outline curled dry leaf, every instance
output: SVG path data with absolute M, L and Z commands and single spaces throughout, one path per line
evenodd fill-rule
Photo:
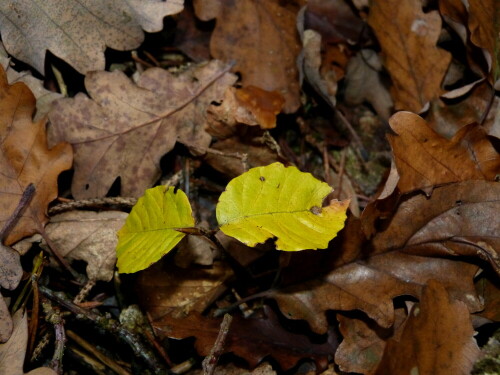
M 498 22 L 500 15 L 500 5 L 498 1 L 494 0 L 469 0 L 469 29 L 471 33 L 471 41 L 476 45 L 486 50 L 488 55 L 486 58 L 490 71 L 490 75 L 491 81 L 496 90 L 500 89 L 500 41 L 498 37 L 500 30 L 500 26 Z
M 396 109 L 403 109 L 419 113 L 431 99 L 438 98 L 442 91 L 441 85 L 452 56 L 445 50 L 435 47 L 441 30 L 441 19 L 438 11 L 422 12 L 422 0 L 409 0 L 402 3 L 397 0 L 377 0 L 372 2 L 369 18 L 369 24 L 374 30 L 382 49 L 385 59 L 385 65 L 391 76 L 393 83 L 392 91 Z
M 362 243 L 354 247 L 348 242 L 359 243 L 359 230 L 350 229 L 356 222 L 348 221 L 345 231 L 348 236 L 340 247 L 333 249 L 339 254 L 332 263 L 330 272 L 307 282 L 295 284 L 273 293 L 283 313 L 289 318 L 307 320 L 315 332 L 324 333 L 329 325 L 323 312 L 327 310 L 361 310 L 383 327 L 390 327 L 394 321 L 393 298 L 403 295 L 409 295 L 419 298 L 424 284 L 432 277 L 445 286 L 452 297 L 464 302 L 472 313 L 482 308 L 472 281 L 478 266 L 449 258 L 458 256 L 480 258 L 490 263 L 493 269 L 499 272 L 500 262 L 497 251 L 500 247 L 497 214 L 500 209 L 500 184 L 492 182 L 478 180 L 458 183 L 436 188 L 430 198 L 420 194 L 407 199 L 399 206 L 395 216 L 387 220 L 386 229 L 374 236 L 371 242 Z
M 98 280 L 109 281 L 112 279 L 116 261 L 116 256 L 115 249 L 118 241 L 117 232 L 123 225 L 127 216 L 125 212 L 113 211 L 94 212 L 88 211 L 70 211 L 52 217 L 49 224 L 46 227 L 46 234 L 56 247 L 59 254 L 69 260 L 83 260 L 88 264 L 87 269 L 87 276 L 92 280 Z
M 356 105 L 361 104 L 365 100 L 371 104 L 377 113 L 382 119 L 387 120 L 390 116 L 393 105 L 392 99 L 387 88 L 383 84 L 380 77 L 380 73 L 382 66 L 379 56 L 373 50 L 363 49 L 355 56 L 350 59 L 347 67 L 344 97 L 346 102 L 351 105 Z
M 58 143 L 48 150 L 46 136 L 44 119 L 33 123 L 32 118 L 35 107 L 35 99 L 33 95 L 24 83 L 17 83 L 11 86 L 7 82 L 5 72 L 0 67 L 0 168 L 2 176 L 0 180 L 0 227 L 15 210 L 25 188 L 30 184 L 34 184 L 36 191 L 29 205 L 24 211 L 17 224 L 8 235 L 4 242 L 9 245 L 24 237 L 40 231 L 48 220 L 46 213 L 47 206 L 57 195 L 57 177 L 63 171 L 70 168 L 72 163 L 72 150 L 70 145 L 66 143 Z
M 0 374 L 17 375 L 24 375 L 23 367 L 25 355 L 27 349 L 28 337 L 28 331 L 27 314 L 20 310 L 13 315 L 14 327 L 12 335 L 6 343 L 0 345 Z M 55 371 L 47 367 L 40 367 L 29 372 L 25 375 L 57 375 Z
M 159 68 L 150 69 L 143 73 L 135 84 L 121 72 L 93 72 L 86 75 L 85 84 L 91 98 L 81 93 L 72 98 L 56 101 L 49 115 L 52 125 L 49 131 L 51 143 L 65 140 L 71 143 L 75 151 L 75 173 L 72 184 L 72 192 L 76 199 L 105 196 L 117 177 L 121 177 L 121 196 L 139 196 L 160 177 L 160 158 L 172 149 L 177 141 L 186 145 L 204 149 L 210 144 L 211 138 L 204 130 L 207 108 L 212 101 L 219 101 L 227 88 L 235 82 L 236 77 L 228 72 L 229 66 L 215 60 L 208 63 L 196 65 L 177 76 Z
M 210 49 L 213 56 L 218 59 L 230 61 L 236 58 L 236 63 L 233 70 L 241 73 L 243 86 L 253 85 L 269 91 L 278 91 L 285 99 L 284 112 L 288 113 L 295 112 L 300 105 L 300 90 L 296 62 L 300 49 L 299 41 L 295 26 L 296 11 L 291 10 L 287 7 L 283 7 L 278 0 L 259 1 L 255 0 L 247 0 L 225 1 L 206 1 L 195 4 L 196 15 L 203 20 L 216 19 L 216 26 L 211 38 Z
M 12 290 L 16 288 L 21 280 L 23 273 L 19 253 L 0 243 L 0 287 L 5 289 Z M 0 343 L 8 340 L 12 332 L 13 324 L 8 308 L 0 293 Z
M 392 116 L 389 122 L 396 135 L 388 135 L 394 154 L 396 164 L 400 178 L 397 187 L 404 193 L 419 189 L 428 191 L 437 185 L 453 182 L 478 179 L 489 180 L 494 180 L 500 170 L 500 155 L 493 146 L 487 136 L 486 132 L 481 126 L 474 124 L 462 127 L 450 141 L 433 131 L 420 116 L 409 112 L 399 112 Z
M 36 68 L 39 72 L 44 73 L 45 54 L 48 49 L 56 56 L 66 61 L 82 74 L 96 70 L 103 70 L 105 66 L 104 49 L 108 47 L 118 50 L 128 50 L 139 47 L 144 38 L 143 29 L 148 32 L 160 31 L 163 26 L 163 17 L 178 13 L 183 10 L 183 0 L 169 0 L 165 2 L 158 0 L 112 0 L 104 2 L 96 0 L 82 2 L 74 0 L 62 2 L 55 0 L 48 0 L 42 2 L 22 1 L 14 2 L 0 2 L 0 30 L 5 47 L 10 54 Z
M 400 339 L 388 339 L 383 358 L 374 374 L 379 375 L 420 374 L 449 375 L 447 374 L 467 375 L 471 372 L 473 365 L 479 354 L 479 349 L 473 337 L 475 333 L 472 327 L 467 307 L 463 302 L 455 300 L 449 296 L 444 286 L 435 280 L 429 280 L 425 287 L 419 304 L 415 304 L 411 310 Z
M 220 105 L 212 105 L 209 109 L 210 119 L 213 124 L 210 124 L 210 128 L 224 126 L 233 126 L 239 123 L 249 125 L 258 125 L 263 129 L 270 129 L 276 127 L 276 115 L 280 113 L 284 103 L 283 97 L 276 91 L 270 92 L 254 86 L 249 86 L 239 89 L 232 87 L 228 88 Z

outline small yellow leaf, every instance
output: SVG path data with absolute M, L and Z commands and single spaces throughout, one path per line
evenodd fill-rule
M 195 223 L 193 218 L 190 204 L 186 195 L 180 190 L 174 191 L 173 187 L 158 186 L 151 189 L 146 190 L 144 196 L 140 198 L 127 218 L 125 224 L 118 233 L 119 240 L 117 247 L 117 266 L 120 273 L 133 273 L 144 269 L 160 259 L 177 245 L 186 234 L 175 230 L 181 228 L 193 227 Z
M 310 173 L 304 173 L 293 167 L 286 167 L 280 163 L 274 163 L 268 166 L 254 168 L 234 179 L 227 185 L 226 190 L 220 197 L 216 210 L 217 218 L 220 228 L 225 234 L 235 238 L 249 246 L 254 246 L 258 243 L 262 243 L 270 238 L 277 237 L 276 246 L 278 250 L 293 251 L 308 249 L 326 248 L 328 244 L 344 226 L 349 201 L 333 201 L 329 206 L 321 208 L 323 200 L 332 190 L 329 185 L 316 179 Z

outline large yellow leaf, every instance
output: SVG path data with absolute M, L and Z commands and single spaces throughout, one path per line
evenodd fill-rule
M 158 186 L 152 189 L 148 189 L 133 208 L 124 225 L 118 233 L 119 240 L 117 247 L 117 265 L 120 273 L 133 273 L 145 269 L 158 260 L 175 247 L 185 235 L 176 229 L 194 227 L 194 220 L 192 216 L 191 206 L 185 193 L 179 190 L 175 193 L 173 187 Z
M 234 179 L 227 185 L 226 190 L 221 196 L 216 209 L 217 217 L 221 230 L 227 235 L 231 236 L 250 246 L 265 242 L 269 238 L 277 237 L 276 246 L 279 250 L 292 251 L 310 249 L 326 248 L 330 240 L 334 238 L 339 230 L 343 228 L 349 201 L 333 201 L 329 206 L 321 208 L 323 199 L 333 190 L 329 185 L 314 178 L 311 174 L 301 172 L 295 167 L 286 167 L 279 163 L 274 163 L 268 166 L 254 168 Z

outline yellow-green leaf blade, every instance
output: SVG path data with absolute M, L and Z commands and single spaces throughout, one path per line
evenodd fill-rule
M 220 228 L 225 234 L 233 237 L 250 246 L 265 242 L 269 238 L 277 237 L 276 245 L 277 249 L 291 251 L 309 249 L 326 248 L 329 242 L 344 225 L 348 201 L 340 202 L 334 201 L 327 207 L 321 209 L 323 200 L 332 190 L 329 185 L 314 178 L 311 174 L 301 172 L 295 167 L 285 167 L 280 163 L 275 163 L 268 166 L 254 168 L 234 179 L 227 185 L 226 190 L 220 197 L 216 210 Z
M 195 223 L 187 196 L 179 189 L 176 193 L 172 187 L 159 186 L 145 191 L 144 196 L 140 198 L 133 208 L 124 225 L 118 233 L 117 258 L 117 266 L 120 273 L 133 273 L 145 269 L 158 260 L 174 248 L 185 235 L 175 229 L 193 227 Z

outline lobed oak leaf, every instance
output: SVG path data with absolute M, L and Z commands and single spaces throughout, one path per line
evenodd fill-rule
M 37 2 L 24 0 L 14 2 L 0 2 L 0 31 L 5 47 L 10 54 L 36 68 L 39 72 L 44 73 L 45 52 L 49 51 L 67 62 L 82 74 L 96 70 L 103 70 L 105 66 L 104 49 L 108 47 L 118 50 L 130 50 L 138 47 L 144 39 L 143 29 L 148 32 L 157 32 L 163 28 L 163 17 L 181 12 L 183 8 L 183 0 L 111 0 L 103 2 L 99 0 L 88 0 L 84 2 L 73 0 L 64 1 L 52 0 Z
M 158 179 L 161 173 L 160 160 L 163 155 L 171 151 L 177 141 L 202 150 L 209 146 L 212 137 L 204 131 L 207 109 L 210 103 L 221 99 L 226 89 L 235 82 L 236 77 L 227 72 L 231 67 L 215 60 L 210 62 L 196 65 L 177 76 L 157 67 L 143 72 L 136 85 L 121 72 L 91 72 L 84 81 L 90 97 L 79 93 L 75 97 L 56 101 L 49 115 L 52 126 L 48 129 L 51 143 L 65 140 L 72 144 L 75 152 L 75 173 L 72 184 L 72 193 L 76 199 L 105 196 L 116 178 L 121 177 L 121 196 L 139 196 Z
M 500 236 L 496 219 L 500 204 L 500 184 L 493 182 L 477 180 L 447 185 L 435 189 L 430 199 L 422 193 L 408 198 L 400 204 L 394 216 L 378 224 L 385 229 L 376 234 L 370 242 L 359 242 L 360 230 L 355 225 L 357 221 L 349 221 L 344 232 L 343 245 L 331 252 L 336 255 L 329 264 L 330 271 L 314 279 L 289 286 L 272 293 L 286 317 L 293 319 L 306 319 L 314 332 L 325 333 L 328 325 L 324 311 L 329 310 L 362 310 L 381 327 L 390 327 L 394 321 L 393 297 L 409 295 L 419 298 L 428 279 L 436 279 L 446 287 L 452 298 L 463 301 L 472 313 L 482 308 L 472 281 L 478 269 L 474 264 L 461 261 L 452 257 L 470 257 L 487 261 L 496 272 L 500 272 Z
M 45 120 L 32 121 L 32 116 L 35 109 L 35 99 L 33 95 L 24 83 L 8 84 L 4 70 L 0 67 L 0 168 L 1 172 L 0 185 L 0 226 L 2 226 L 15 209 L 24 190 L 29 184 L 34 184 L 36 191 L 28 206 L 23 212 L 17 224 L 3 241 L 7 244 L 11 244 L 25 237 L 40 231 L 48 220 L 46 213 L 47 205 L 57 197 L 57 177 L 63 171 L 71 168 L 73 152 L 70 145 L 66 143 L 58 143 L 48 150 L 45 129 Z
M 451 54 L 435 46 L 441 31 L 441 18 L 437 11 L 422 12 L 422 0 L 410 0 L 403 3 L 397 0 L 377 0 L 372 2 L 368 22 L 375 32 L 385 58 L 385 65 L 391 76 L 393 83 L 392 91 L 396 109 L 408 110 L 419 113 L 431 99 L 438 98 L 441 92 L 441 84 L 451 60 Z
M 278 0 L 261 1 L 257 0 L 241 0 L 237 1 L 218 0 L 214 1 L 199 1 L 194 3 L 196 15 L 204 21 L 216 18 L 216 27 L 212 34 L 210 45 L 211 54 L 215 58 L 228 61 L 236 59 L 233 71 L 240 72 L 243 86 L 253 85 L 268 91 L 278 91 L 285 99 L 284 112 L 288 113 L 295 112 L 300 105 L 300 91 L 296 61 L 300 48 L 299 41 L 295 25 L 296 11 L 283 6 Z
M 376 375 L 393 375 L 418 373 L 425 374 L 445 375 L 449 374 L 466 375 L 470 374 L 474 363 L 479 355 L 479 349 L 473 337 L 475 333 L 471 323 L 467 307 L 463 302 L 455 300 L 449 296 L 445 287 L 437 281 L 431 279 L 424 288 L 420 303 L 413 306 L 400 338 L 388 340 L 383 357 L 374 373 Z
M 400 176 L 398 187 L 402 193 L 420 189 L 427 191 L 438 185 L 454 182 L 478 179 L 494 180 L 500 169 L 500 156 L 488 138 L 486 131 L 478 125 L 472 124 L 462 127 L 450 141 L 441 136 L 429 127 L 425 120 L 415 114 L 408 112 L 399 112 L 390 117 L 389 124 L 397 135 L 387 135 L 393 150 L 396 165 Z

